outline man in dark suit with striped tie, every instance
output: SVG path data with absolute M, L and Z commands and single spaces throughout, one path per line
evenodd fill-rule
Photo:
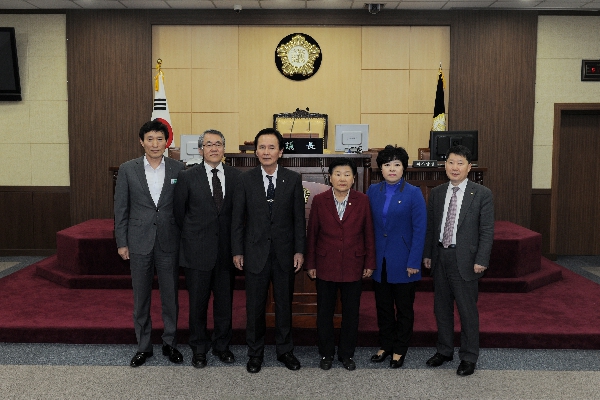
M 276 129 L 268 128 L 260 131 L 255 138 L 256 153 L 261 165 L 241 175 L 235 193 L 233 212 L 232 239 L 232 249 L 236 268 L 245 272 L 247 323 L 246 334 L 249 360 L 247 364 L 247 372 L 256 373 L 261 369 L 264 352 L 264 339 L 266 328 L 265 309 L 269 284 L 272 281 L 275 304 L 275 334 L 277 359 L 291 370 L 298 370 L 301 366 L 294 354 L 291 334 L 292 322 L 292 313 L 291 308 L 295 274 L 302 267 L 305 242 L 305 209 L 302 184 L 300 174 L 277 165 L 278 160 L 283 154 L 284 139 Z
M 181 235 L 179 265 L 184 269 L 189 297 L 189 319 L 190 333 L 189 344 L 193 352 L 192 365 L 197 368 L 204 368 L 207 363 L 206 353 L 212 346 L 212 353 L 225 363 L 234 363 L 234 355 L 229 349 L 229 344 L 232 337 L 232 316 L 233 268 L 231 248 L 231 220 L 234 191 L 240 171 L 222 163 L 225 147 L 225 138 L 222 133 L 216 130 L 207 130 L 199 138 L 198 147 L 204 161 L 194 167 L 180 172 L 174 195 L 174 214 L 177 225 L 181 228 Z M 207 330 L 207 311 L 211 290 L 213 294 L 213 311 L 214 327 L 211 338 Z
M 468 174 L 471 169 L 471 152 L 464 145 L 452 146 L 448 151 L 445 169 L 450 182 L 434 188 L 429 195 L 427 210 L 427 229 L 423 260 L 425 268 L 431 268 L 434 282 L 434 309 L 438 330 L 437 353 L 427 361 L 427 366 L 436 367 L 453 359 L 454 347 L 454 304 L 456 301 L 461 323 L 461 339 L 459 355 L 461 361 L 457 370 L 457 375 L 466 376 L 473 374 L 479 354 L 479 316 L 477 307 L 478 293 L 478 281 L 489 265 L 494 233 L 494 209 L 492 192 L 487 188 L 468 180 Z

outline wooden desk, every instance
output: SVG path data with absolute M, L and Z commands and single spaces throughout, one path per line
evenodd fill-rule
M 301 174 L 303 181 L 315 182 L 325 184 L 325 179 L 328 175 L 328 168 L 331 161 L 337 158 L 344 157 L 350 158 L 356 163 L 358 175 L 353 188 L 358 191 L 365 192 L 371 181 L 371 156 L 367 154 L 324 154 L 316 156 L 308 154 L 284 155 L 279 161 L 279 165 L 288 168 Z M 246 153 L 225 153 L 225 163 L 238 169 L 245 171 L 255 167 L 259 165 L 259 161 L 254 154 Z

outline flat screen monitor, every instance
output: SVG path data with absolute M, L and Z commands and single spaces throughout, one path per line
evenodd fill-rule
M 478 130 L 467 130 L 463 131 L 430 131 L 430 156 L 431 160 L 446 161 L 446 153 L 451 146 L 462 145 L 468 148 L 472 154 L 472 161 L 478 161 Z
M 201 156 L 198 149 L 198 142 L 200 135 L 180 135 L 180 160 L 187 163 L 192 160 L 199 162 L 202 160 Z
M 15 35 L 15 29 L 11 27 L 0 27 L 0 101 L 22 101 L 20 80 Z
M 349 153 L 359 153 L 368 150 L 369 124 L 336 124 L 335 129 L 335 151 L 343 151 Z

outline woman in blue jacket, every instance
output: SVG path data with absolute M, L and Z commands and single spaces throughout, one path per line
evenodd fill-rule
M 413 331 L 414 317 L 413 305 L 417 283 L 421 278 L 421 266 L 426 230 L 426 205 L 420 189 L 406 182 L 403 178 L 403 173 L 408 165 L 408 154 L 404 148 L 389 145 L 379 152 L 376 162 L 382 173 L 384 181 L 370 186 L 367 192 L 370 202 L 375 233 L 376 255 L 376 269 L 373 274 L 379 332 L 380 350 L 370 358 L 372 362 L 382 362 L 391 354 L 390 368 L 399 368 L 403 365 Z

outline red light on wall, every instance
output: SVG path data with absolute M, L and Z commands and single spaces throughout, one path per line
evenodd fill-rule
M 600 60 L 582 60 L 581 77 L 581 81 L 600 81 Z

